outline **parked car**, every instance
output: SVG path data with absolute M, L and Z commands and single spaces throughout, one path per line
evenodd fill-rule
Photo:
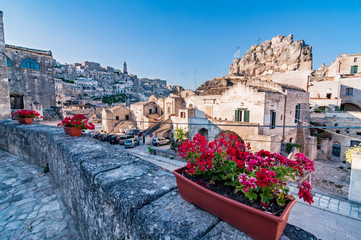
M 107 141 L 110 136 L 109 134 L 105 134 L 100 138 L 102 139 L 98 139 L 104 142 Z
M 153 137 L 152 144 L 155 146 L 165 145 L 170 144 L 170 139 L 168 139 L 161 137 L 155 137 L 154 139 Z
M 101 140 L 103 138 L 104 134 L 98 134 L 97 136 L 96 134 L 96 139 Z
M 119 139 L 119 143 L 120 145 L 124 145 L 125 142 L 129 139 L 135 137 L 131 135 L 121 135 Z
M 139 132 L 140 132 L 140 130 L 134 129 L 130 129 L 126 131 L 126 135 L 131 135 L 138 136 Z
M 120 136 L 118 135 L 112 135 L 109 139 L 109 143 L 112 144 L 119 144 L 119 142 Z
M 112 138 L 117 135 L 113 134 L 108 134 L 104 141 L 105 141 L 109 142 L 111 138 Z
M 126 140 L 124 144 L 125 146 L 125 148 L 134 147 L 140 144 L 138 139 L 136 138 L 132 138 L 127 140 Z

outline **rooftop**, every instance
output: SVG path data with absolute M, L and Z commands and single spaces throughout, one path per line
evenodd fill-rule
M 35 49 L 23 47 L 17 46 L 6 44 L 5 43 L 5 48 L 17 50 L 30 52 L 33 53 L 43 55 L 52 56 L 52 53 L 49 49 L 48 51 L 44 50 Z

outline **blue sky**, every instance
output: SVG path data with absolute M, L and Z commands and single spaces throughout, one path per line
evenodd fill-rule
M 31 1 L 17 0 L 0 0 L 0 10 L 4 11 L 5 35 L 6 43 L 16 45 L 52 51 L 55 59 L 62 63 L 82 62 L 86 60 L 98 62 L 103 66 L 121 67 L 124 60 L 128 62 L 128 71 L 142 77 L 160 78 L 167 80 L 168 84 L 181 85 L 186 88 L 194 89 L 196 80 L 197 86 L 210 79 L 226 75 L 237 47 L 244 53 L 260 38 L 261 42 L 277 35 L 294 35 L 294 40 L 303 39 L 313 47 L 313 66 L 315 70 L 324 62 L 329 65 L 339 53 L 361 53 L 361 1 L 225 1 L 210 1 L 142 0 L 95 1 L 71 0 L 54 1 L 44 0 Z

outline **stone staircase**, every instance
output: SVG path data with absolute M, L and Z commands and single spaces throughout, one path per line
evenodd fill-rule
M 147 129 L 145 130 L 143 135 L 146 136 L 150 134 L 156 133 L 159 132 L 164 132 L 168 131 L 172 129 L 172 122 L 170 118 L 165 121 L 164 120 L 163 116 L 162 118 L 157 121 L 157 122 L 152 125 Z
M 43 118 L 44 116 L 43 120 L 49 121 L 50 120 L 61 120 L 61 118 L 55 110 L 56 109 L 50 108 L 46 108 L 48 109 L 43 109 Z

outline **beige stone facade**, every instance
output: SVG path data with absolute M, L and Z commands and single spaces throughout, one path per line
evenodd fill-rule
M 103 109 L 102 114 L 102 130 L 108 133 L 123 133 L 125 130 L 135 128 L 135 124 L 133 120 L 131 118 L 131 110 L 122 106 L 114 106 L 114 107 Z

